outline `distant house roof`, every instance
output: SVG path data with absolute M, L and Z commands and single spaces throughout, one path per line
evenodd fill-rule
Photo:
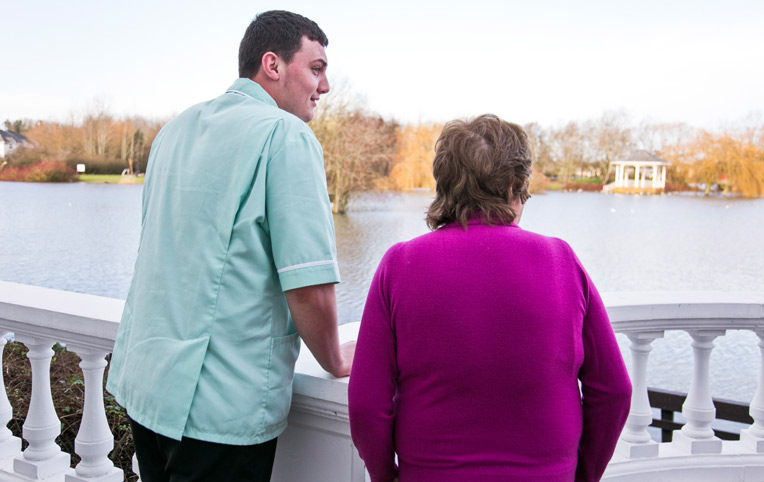
M 29 141 L 27 137 L 12 131 L 0 130 L 0 137 L 2 137 L 2 140 L 8 143 L 16 143 L 21 144 L 26 143 Z
M 614 163 L 623 164 L 631 164 L 670 165 L 670 163 L 661 159 L 650 152 L 646 150 L 632 150 L 621 156 L 614 161 Z

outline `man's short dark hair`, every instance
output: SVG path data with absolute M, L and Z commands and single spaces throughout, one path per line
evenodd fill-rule
M 260 67 L 263 55 L 268 52 L 273 52 L 283 59 L 288 64 L 301 47 L 302 37 L 306 36 L 310 41 L 317 41 L 325 48 L 328 44 L 328 40 L 325 34 L 315 22 L 301 15 L 286 11 L 278 10 L 273 10 L 258 14 L 248 27 L 240 44 L 239 57 L 239 78 L 253 78 L 257 73 Z

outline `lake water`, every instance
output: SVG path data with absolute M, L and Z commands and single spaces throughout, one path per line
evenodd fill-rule
M 600 291 L 764 291 L 764 200 L 709 198 L 690 196 L 639 196 L 552 192 L 533 196 L 524 209 L 521 228 L 565 239 L 571 244 Z M 128 289 L 139 239 L 142 186 L 83 184 L 37 184 L 0 182 L 0 279 L 9 281 L 124 299 Z M 426 192 L 361 194 L 352 201 L 349 214 L 335 217 L 338 255 L 343 282 L 337 287 L 339 322 L 359 321 L 370 280 L 380 259 L 389 245 L 427 232 L 423 216 L 432 195 Z M 712 395 L 750 402 L 758 375 L 759 353 L 754 334 L 743 331 L 718 339 L 712 357 Z M 655 342 L 650 361 L 649 385 L 686 392 L 691 378 L 692 360 L 688 334 L 677 332 Z

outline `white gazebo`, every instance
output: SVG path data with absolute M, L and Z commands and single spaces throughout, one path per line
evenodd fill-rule
M 667 169 L 670 163 L 645 150 L 633 150 L 623 157 L 611 162 L 615 169 L 615 182 L 604 187 L 606 191 L 619 190 L 631 191 L 635 190 L 639 191 L 646 190 L 660 191 L 665 190 Z

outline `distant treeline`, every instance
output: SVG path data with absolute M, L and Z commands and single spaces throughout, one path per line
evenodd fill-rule
M 644 149 L 671 163 L 667 183 L 678 189 L 694 186 L 750 197 L 764 197 L 764 122 L 749 121 L 746 125 L 713 131 L 700 129 L 681 123 L 633 123 L 624 112 L 607 112 L 598 118 L 552 126 L 531 123 L 524 126 L 534 150 L 534 172 L 531 182 L 531 191 L 540 192 L 554 182 L 564 186 L 575 181 L 596 185 L 610 182 L 614 175 L 612 162 L 634 149 Z M 320 102 L 315 118 L 310 125 L 323 146 L 328 188 L 336 212 L 344 212 L 352 192 L 374 189 L 406 190 L 435 187 L 430 168 L 436 142 L 443 124 L 402 125 L 360 108 L 361 102 L 351 101 L 347 95 L 331 94 Z M 27 147 L 17 149 L 6 159 L 5 168 L 0 168 L 0 181 L 14 169 L 46 162 L 48 167 L 62 164 L 73 170 L 77 163 L 86 163 L 88 173 L 144 172 L 151 143 L 164 122 L 140 117 L 116 118 L 103 109 L 95 109 L 78 122 L 6 121 L 6 128 L 24 134 L 31 141 Z
M 149 120 L 139 116 L 118 118 L 110 114 L 103 108 L 98 107 L 82 117 L 81 121 L 57 122 L 21 120 L 13 121 L 5 121 L 5 128 L 23 135 L 29 139 L 29 143 L 25 146 L 17 148 L 8 156 L 6 168 L 11 167 L 23 168 L 43 162 L 48 163 L 54 162 L 63 163 L 74 171 L 76 164 L 86 164 L 87 172 L 93 174 L 118 174 L 127 169 L 131 172 L 145 172 L 150 147 L 153 140 L 165 121 Z

